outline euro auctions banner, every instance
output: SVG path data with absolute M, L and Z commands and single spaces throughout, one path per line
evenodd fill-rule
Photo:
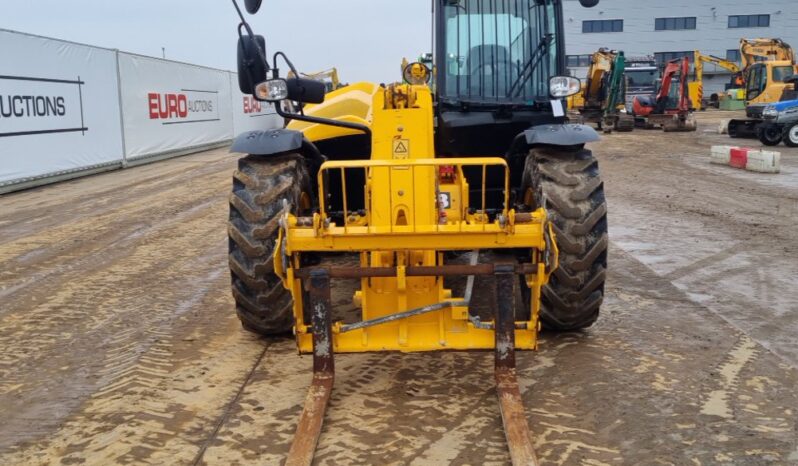
M 122 161 L 123 155 L 115 56 L 114 51 L 3 30 L 0 30 L 0 185 L 8 182 L 35 178 L 91 168 Z
M 233 124 L 229 72 L 119 52 L 119 66 L 126 153 L 128 159 L 159 154 L 226 141 L 233 138 Z
M 230 84 L 232 95 L 232 102 L 234 134 L 236 136 L 247 131 L 272 129 L 281 127 L 285 124 L 283 118 L 277 115 L 273 105 L 266 102 L 257 101 L 252 95 L 246 95 L 240 92 L 238 84 L 238 78 L 236 73 L 230 73 Z

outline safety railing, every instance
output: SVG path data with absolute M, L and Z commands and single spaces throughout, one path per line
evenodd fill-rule
M 331 214 L 327 205 L 327 197 L 333 176 L 340 180 L 340 201 L 343 212 L 343 233 L 371 233 L 380 232 L 401 233 L 471 231 L 486 231 L 487 226 L 498 221 L 502 228 L 508 216 L 510 188 L 509 168 L 505 160 L 497 157 L 475 157 L 467 158 L 411 159 L 327 161 L 321 167 L 318 174 L 320 217 L 323 225 L 329 225 Z M 405 224 L 397 225 L 393 218 L 379 226 L 374 225 L 373 218 L 376 209 L 372 204 L 373 199 L 369 189 L 378 169 L 408 171 L 411 180 L 402 187 L 410 186 L 409 193 L 402 191 L 403 203 L 410 206 Z M 450 185 L 459 187 L 460 208 L 463 215 L 458 222 L 442 222 L 438 214 L 445 209 L 442 203 L 440 185 L 440 171 L 443 166 L 460 180 Z M 350 209 L 349 190 L 347 186 L 347 171 L 362 170 L 365 182 L 363 203 L 365 215 L 360 215 Z M 494 222 L 489 221 L 487 197 L 489 183 L 490 167 L 497 167 L 502 170 L 502 192 L 500 213 L 493 215 Z M 464 167 L 481 167 L 480 208 L 474 215 L 469 215 L 470 183 L 464 171 Z M 387 189 L 387 194 L 380 199 L 387 199 L 389 205 L 380 207 L 383 213 L 394 214 L 393 176 L 389 174 L 383 178 L 389 183 L 387 187 L 376 187 L 381 190 Z M 422 220 L 422 214 L 427 214 L 428 220 Z M 429 194 L 430 198 L 418 198 Z

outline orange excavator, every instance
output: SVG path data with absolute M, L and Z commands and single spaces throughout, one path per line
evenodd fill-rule
M 657 95 L 641 96 L 635 96 L 633 103 L 633 109 L 636 117 L 642 117 L 646 119 L 646 126 L 650 127 L 661 126 L 667 132 L 695 131 L 697 127 L 691 108 L 688 86 L 688 79 L 690 65 L 688 56 L 668 62 L 664 70 Z

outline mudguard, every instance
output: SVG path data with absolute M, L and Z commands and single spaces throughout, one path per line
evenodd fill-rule
M 229 151 L 234 152 L 259 155 L 269 155 L 293 151 L 301 148 L 303 144 L 303 134 L 298 131 L 286 129 L 273 129 L 269 130 L 263 130 L 251 131 L 238 135 L 235 139 Z
M 536 126 L 524 131 L 524 135 L 528 145 L 547 144 L 545 145 L 568 146 L 578 145 L 598 141 L 600 138 L 597 132 L 592 128 L 586 125 L 576 124 L 551 124 Z

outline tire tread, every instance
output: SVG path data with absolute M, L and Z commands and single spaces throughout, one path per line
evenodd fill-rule
M 294 153 L 268 157 L 249 155 L 239 160 L 238 169 L 233 176 L 233 189 L 229 197 L 230 213 L 228 226 L 229 252 L 228 258 L 231 275 L 231 287 L 236 306 L 236 313 L 245 329 L 264 335 L 282 334 L 291 331 L 293 324 L 292 299 L 289 291 L 285 289 L 273 269 L 273 255 L 280 217 L 288 210 L 294 212 L 299 203 L 302 192 L 308 192 L 310 180 L 302 156 Z
M 603 300 L 607 266 L 608 235 L 607 230 L 607 209 L 602 180 L 599 173 L 597 160 L 588 149 L 573 150 L 552 148 L 536 148 L 531 150 L 527 157 L 522 189 L 529 189 L 529 183 L 540 182 L 540 187 L 533 188 L 541 192 L 554 229 L 560 251 L 560 266 L 553 274 L 549 283 L 543 288 L 540 318 L 545 328 L 564 331 L 582 329 L 590 326 L 597 320 Z

